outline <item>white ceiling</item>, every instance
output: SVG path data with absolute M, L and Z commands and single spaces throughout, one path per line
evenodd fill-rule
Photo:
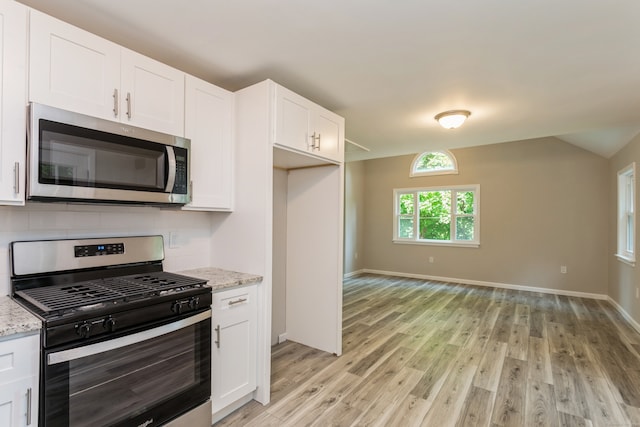
M 332 0 L 314 1 L 284 0 L 20 0 L 29 5 L 233 91 L 269 78 L 346 117 L 346 137 L 371 151 L 351 146 L 347 153 L 350 160 L 414 153 L 430 149 L 455 148 L 550 136 L 554 136 L 609 158 L 640 131 L 640 0 L 456 0 Z M 473 113 L 462 129 L 442 130 L 432 117 L 439 112 L 451 109 L 468 109 Z

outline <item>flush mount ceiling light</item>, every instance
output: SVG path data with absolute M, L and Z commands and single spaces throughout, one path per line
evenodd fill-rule
M 436 121 L 438 121 L 441 126 L 447 129 L 453 129 L 457 128 L 463 124 L 467 118 L 471 113 L 466 110 L 450 110 L 438 114 L 434 117 Z

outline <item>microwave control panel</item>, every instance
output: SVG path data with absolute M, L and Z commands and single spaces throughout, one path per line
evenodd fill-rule
M 186 149 L 174 147 L 176 162 L 176 170 L 174 186 L 172 192 L 178 194 L 187 194 L 188 178 L 188 165 L 188 153 Z

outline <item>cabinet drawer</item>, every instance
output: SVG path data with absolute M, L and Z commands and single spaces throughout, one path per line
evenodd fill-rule
M 5 383 L 14 381 L 18 379 L 35 375 L 38 371 L 39 353 L 39 335 L 32 335 L 24 337 L 0 341 L 0 383 Z
M 255 286 L 246 287 L 215 293 L 213 295 L 212 309 L 215 311 L 218 310 L 235 310 L 255 304 Z

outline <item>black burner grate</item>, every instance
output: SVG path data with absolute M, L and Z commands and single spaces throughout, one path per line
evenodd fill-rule
M 115 277 L 93 280 L 70 284 L 46 286 L 22 290 L 15 293 L 47 313 L 57 311 L 81 308 L 107 302 L 126 301 L 133 298 L 158 295 L 162 292 L 179 290 L 205 285 L 204 280 L 166 272 L 159 272 L 146 274 Z

